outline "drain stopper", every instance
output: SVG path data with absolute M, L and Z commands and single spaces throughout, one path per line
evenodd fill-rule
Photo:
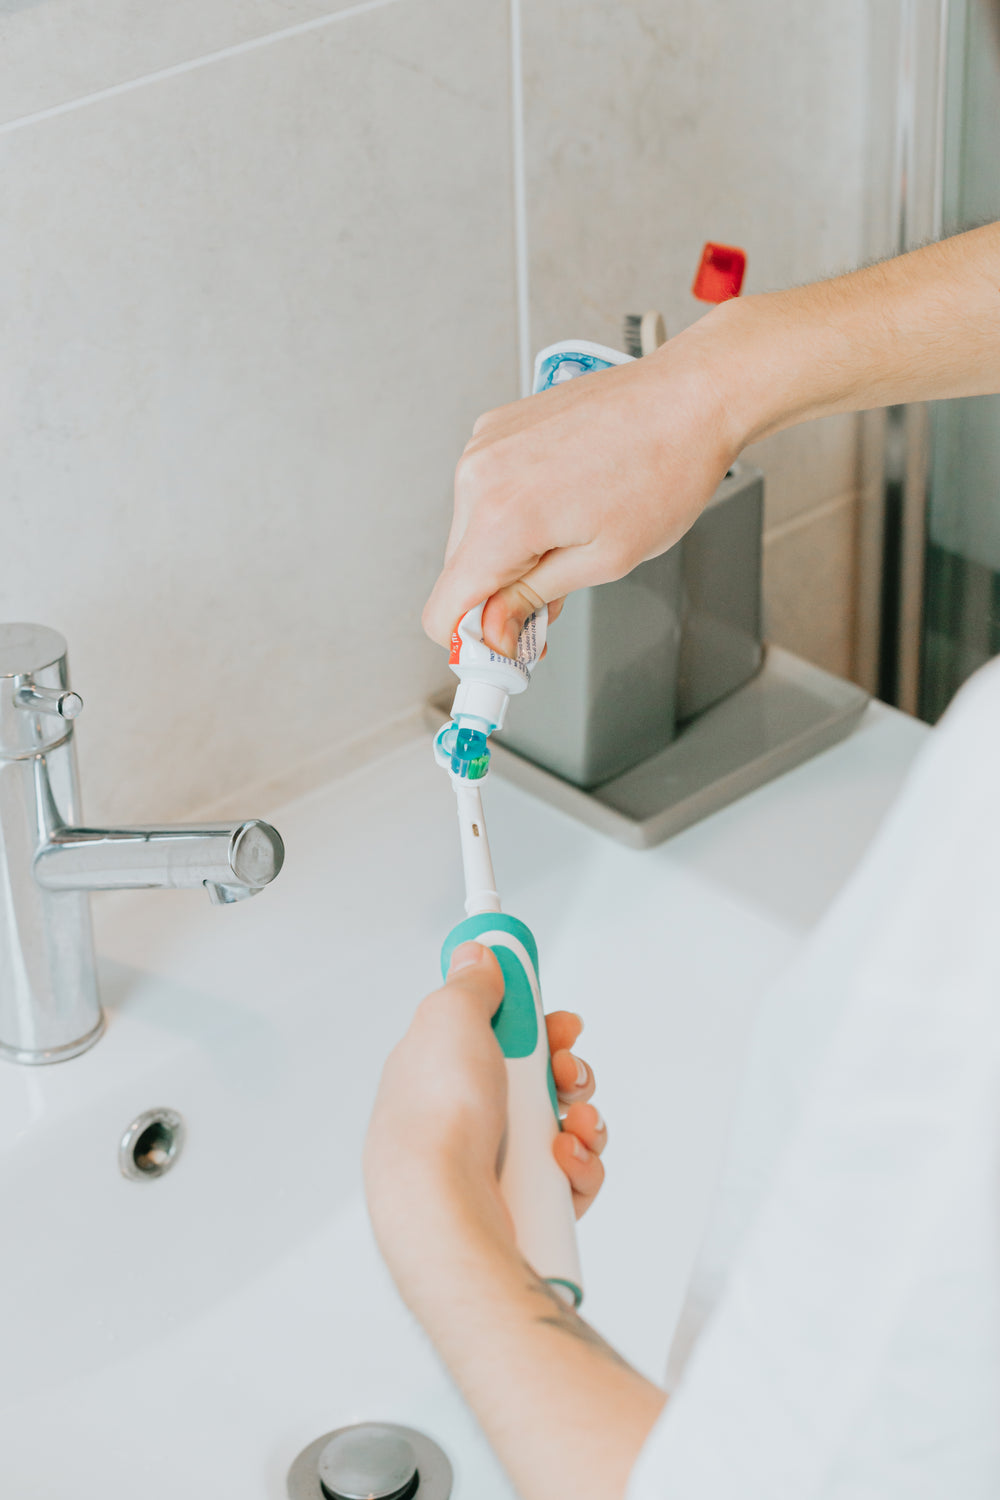
M 416 1493 L 418 1482 L 415 1452 L 408 1439 L 389 1425 L 370 1423 L 347 1429 L 333 1437 L 321 1454 L 318 1467 L 321 1490 L 328 1500 L 408 1500 Z
M 286 1477 L 289 1500 L 450 1500 L 453 1476 L 450 1462 L 439 1445 L 419 1430 L 395 1424 L 368 1422 L 340 1428 L 317 1439 L 299 1453 Z

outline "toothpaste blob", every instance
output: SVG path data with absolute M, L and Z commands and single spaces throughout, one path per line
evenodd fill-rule
M 508 657 L 492 650 L 483 639 L 482 619 L 484 604 L 480 604 L 468 612 L 459 622 L 452 635 L 449 664 L 460 680 L 452 708 L 452 719 L 461 728 L 468 728 L 487 735 L 502 727 L 510 696 L 525 691 L 544 648 L 548 615 L 547 606 L 528 617 L 518 638 L 516 656 Z

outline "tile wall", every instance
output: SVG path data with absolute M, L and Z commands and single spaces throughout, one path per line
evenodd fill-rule
M 319 5 L 212 0 L 176 7 L 169 26 L 139 42 L 145 14 L 172 8 L 103 0 L 0 11 L 0 71 L 16 56 L 30 118 L 16 118 L 1 129 L 6 566 L 0 571 L 0 619 L 36 618 L 68 636 L 75 683 L 86 701 L 77 725 L 87 817 L 143 820 L 239 805 L 259 811 L 260 786 L 412 708 L 448 675 L 440 652 L 421 636 L 419 611 L 437 570 L 449 515 L 453 463 L 478 412 L 517 393 L 507 0 L 391 0 L 328 12 L 314 25 Z M 54 53 L 80 97 L 38 79 Z M 133 67 L 164 66 L 159 74 L 133 76 Z
M 517 395 L 523 349 L 572 333 L 617 342 L 622 313 L 658 305 L 676 331 L 700 311 L 686 292 L 702 241 L 711 236 L 747 247 L 752 289 L 783 285 L 853 265 L 861 252 L 866 0 L 809 7 L 787 0 L 732 5 L 729 0 L 519 0 L 523 85 L 511 62 L 512 0 L 173 0 L 0 0 L 0 317 L 5 564 L 0 571 L 0 617 L 51 623 L 69 637 L 74 680 L 86 703 L 78 733 L 88 818 L 130 820 L 265 809 L 273 797 L 399 726 L 448 674 L 417 622 L 445 537 L 453 463 L 478 412 Z M 753 455 L 768 474 L 767 590 L 772 637 L 837 670 L 849 671 L 856 469 L 854 422 L 841 419 L 779 436 Z
M 703 243 L 709 239 L 742 246 L 748 253 L 747 291 L 771 290 L 852 269 L 865 254 L 865 153 L 870 6 L 881 0 L 803 5 L 793 0 L 700 0 L 696 7 L 663 0 L 524 0 L 527 195 L 532 337 L 537 344 L 574 333 L 617 343 L 623 314 L 658 307 L 675 333 L 705 311 L 689 291 Z M 766 474 L 765 582 L 769 638 L 843 675 L 851 674 L 858 463 L 857 419 L 847 415 L 785 432 L 746 451 Z

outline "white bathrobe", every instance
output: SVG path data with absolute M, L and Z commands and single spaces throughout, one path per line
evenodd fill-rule
M 732 1145 L 715 1212 L 672 1353 L 668 1383 L 674 1392 L 634 1467 L 627 1500 L 1000 1500 L 1000 658 L 971 679 L 932 736 L 864 862 L 765 1007 L 735 1121 Z

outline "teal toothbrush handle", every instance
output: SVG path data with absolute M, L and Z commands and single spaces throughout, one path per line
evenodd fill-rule
M 442 974 L 446 977 L 454 947 L 473 940 L 491 948 L 500 963 L 505 985 L 504 997 L 492 1023 L 506 1060 L 508 1080 L 508 1115 L 499 1179 L 502 1194 L 512 1216 L 518 1247 L 535 1272 L 577 1305 L 582 1301 L 582 1284 L 571 1190 L 552 1153 L 552 1143 L 561 1128 L 539 986 L 537 947 L 529 928 L 517 919 L 500 913 L 485 913 L 467 918 L 453 929 L 443 945 L 441 960 Z

